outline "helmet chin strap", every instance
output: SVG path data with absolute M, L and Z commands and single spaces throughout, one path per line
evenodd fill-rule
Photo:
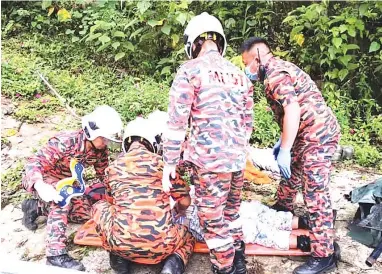
M 201 51 L 203 44 L 207 41 L 213 41 L 215 44 L 219 53 L 222 54 L 223 49 L 221 44 L 222 40 L 222 36 L 214 32 L 205 32 L 198 36 L 194 42 L 195 48 L 196 49 L 192 50 L 192 58 L 197 58 L 199 54 Z M 207 50 L 210 51 L 212 50 Z
M 94 141 L 90 141 L 91 145 L 92 145 L 93 149 L 98 150 L 95 146 L 93 142 Z
M 142 137 L 135 136 L 130 136 L 126 141 L 125 139 L 124 144 L 126 152 L 129 152 L 132 144 L 135 142 L 137 142 L 141 144 L 148 150 L 151 152 L 156 153 L 156 148 L 155 144 L 151 144 L 148 140 Z
M 100 149 L 96 148 L 96 147 L 93 142 L 94 141 L 88 140 L 85 141 L 91 142 L 90 143 L 92 147 L 95 151 L 101 151 L 104 149 Z M 86 146 L 85 147 L 86 149 Z

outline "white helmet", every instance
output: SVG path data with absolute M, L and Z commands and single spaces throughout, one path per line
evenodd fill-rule
M 85 135 L 88 140 L 92 141 L 98 137 L 103 137 L 112 141 L 117 142 L 121 142 L 121 133 L 123 128 L 123 124 L 121 118 L 119 114 L 115 109 L 107 105 L 99 106 L 91 113 L 82 117 L 82 127 L 84 131 Z
M 154 111 L 148 115 L 147 119 L 151 124 L 152 129 L 158 134 L 156 135 L 160 135 L 166 130 L 167 126 L 168 116 L 167 112 L 156 110 Z
M 147 119 L 141 118 L 143 117 L 138 117 L 132 121 L 126 126 L 123 138 L 123 149 L 126 154 L 132 142 L 137 140 L 145 144 L 147 148 L 151 151 L 155 153 L 159 153 L 160 151 L 161 138 L 160 137 L 163 131 L 165 130 L 168 117 L 167 113 L 162 111 L 157 110 L 149 115 Z
M 193 57 L 193 48 L 192 46 L 197 38 L 202 34 L 206 33 L 213 32 L 217 33 L 221 35 L 224 41 L 220 52 L 222 56 L 225 54 L 227 44 L 225 36 L 222 25 L 218 19 L 214 16 L 210 15 L 206 12 L 204 12 L 192 18 L 188 24 L 184 32 L 184 37 L 185 50 L 187 55 L 191 60 Z

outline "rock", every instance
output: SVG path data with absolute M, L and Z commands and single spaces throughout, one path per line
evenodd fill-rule
M 17 130 L 19 128 L 20 124 L 20 122 L 15 119 L 11 118 L 13 117 L 6 116 L 4 117 L 3 115 L 2 126 L 2 130 L 6 130 L 13 129 Z
M 12 145 L 10 141 L 7 139 L 2 139 L 1 143 L 1 147 L 2 153 L 6 154 L 8 152 Z
M 21 130 L 19 132 L 21 136 L 32 136 L 41 135 L 41 131 L 39 127 L 35 125 L 31 124 L 25 124 L 19 129 Z
M 100 248 L 94 251 L 89 252 L 89 253 L 82 261 L 87 271 L 95 273 L 108 273 L 108 272 L 112 273 L 109 263 L 109 256 L 108 252 Z
M 15 107 L 13 104 L 8 104 L 10 105 L 2 105 L 1 110 L 3 115 L 10 115 L 14 113 Z

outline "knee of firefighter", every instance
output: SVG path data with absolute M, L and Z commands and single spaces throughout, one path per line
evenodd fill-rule
M 225 205 L 226 201 L 226 199 L 227 198 L 223 197 L 205 196 L 203 197 L 197 197 L 195 200 L 195 204 L 198 208 L 199 211 L 209 211 L 213 208 L 215 212 L 220 210 L 223 211 L 223 202 Z
M 97 203 L 93 205 L 92 212 L 92 219 L 98 224 L 99 224 L 105 221 L 109 217 L 114 215 L 115 211 L 115 207 L 106 201 L 98 201 Z
M 222 202 L 221 199 L 213 197 L 204 197 L 202 198 L 198 198 L 194 201 L 197 206 L 197 210 L 200 223 L 200 225 L 204 228 L 217 225 L 220 226 L 220 223 L 224 221 L 224 215 L 223 211 L 224 207 Z

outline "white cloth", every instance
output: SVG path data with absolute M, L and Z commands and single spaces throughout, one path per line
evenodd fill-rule
M 243 201 L 240 208 L 240 217 L 241 219 L 244 238 L 244 242 L 249 243 L 255 243 L 264 246 L 282 250 L 289 250 L 289 239 L 292 228 L 292 221 L 293 215 L 289 212 L 278 212 L 264 205 L 257 201 L 253 201 L 249 202 Z
M 289 250 L 289 240 L 292 228 L 292 221 L 293 215 L 289 212 L 278 212 L 264 205 L 257 201 L 253 201 L 249 202 L 243 201 L 240 208 L 240 218 L 237 222 L 242 224 L 244 239 L 243 239 L 245 243 L 253 243 L 281 250 Z M 174 222 L 185 225 L 198 241 L 204 242 L 203 231 L 200 225 L 197 213 L 197 207 L 192 203 L 186 212 L 186 216 L 176 218 L 174 217 Z M 190 195 L 193 201 L 193 194 Z
M 276 174 L 280 174 L 280 171 L 276 160 L 273 154 L 273 149 L 271 148 L 260 148 L 250 147 L 246 150 L 248 150 L 248 156 L 251 160 L 254 165 L 260 169 L 263 170 L 269 171 Z

